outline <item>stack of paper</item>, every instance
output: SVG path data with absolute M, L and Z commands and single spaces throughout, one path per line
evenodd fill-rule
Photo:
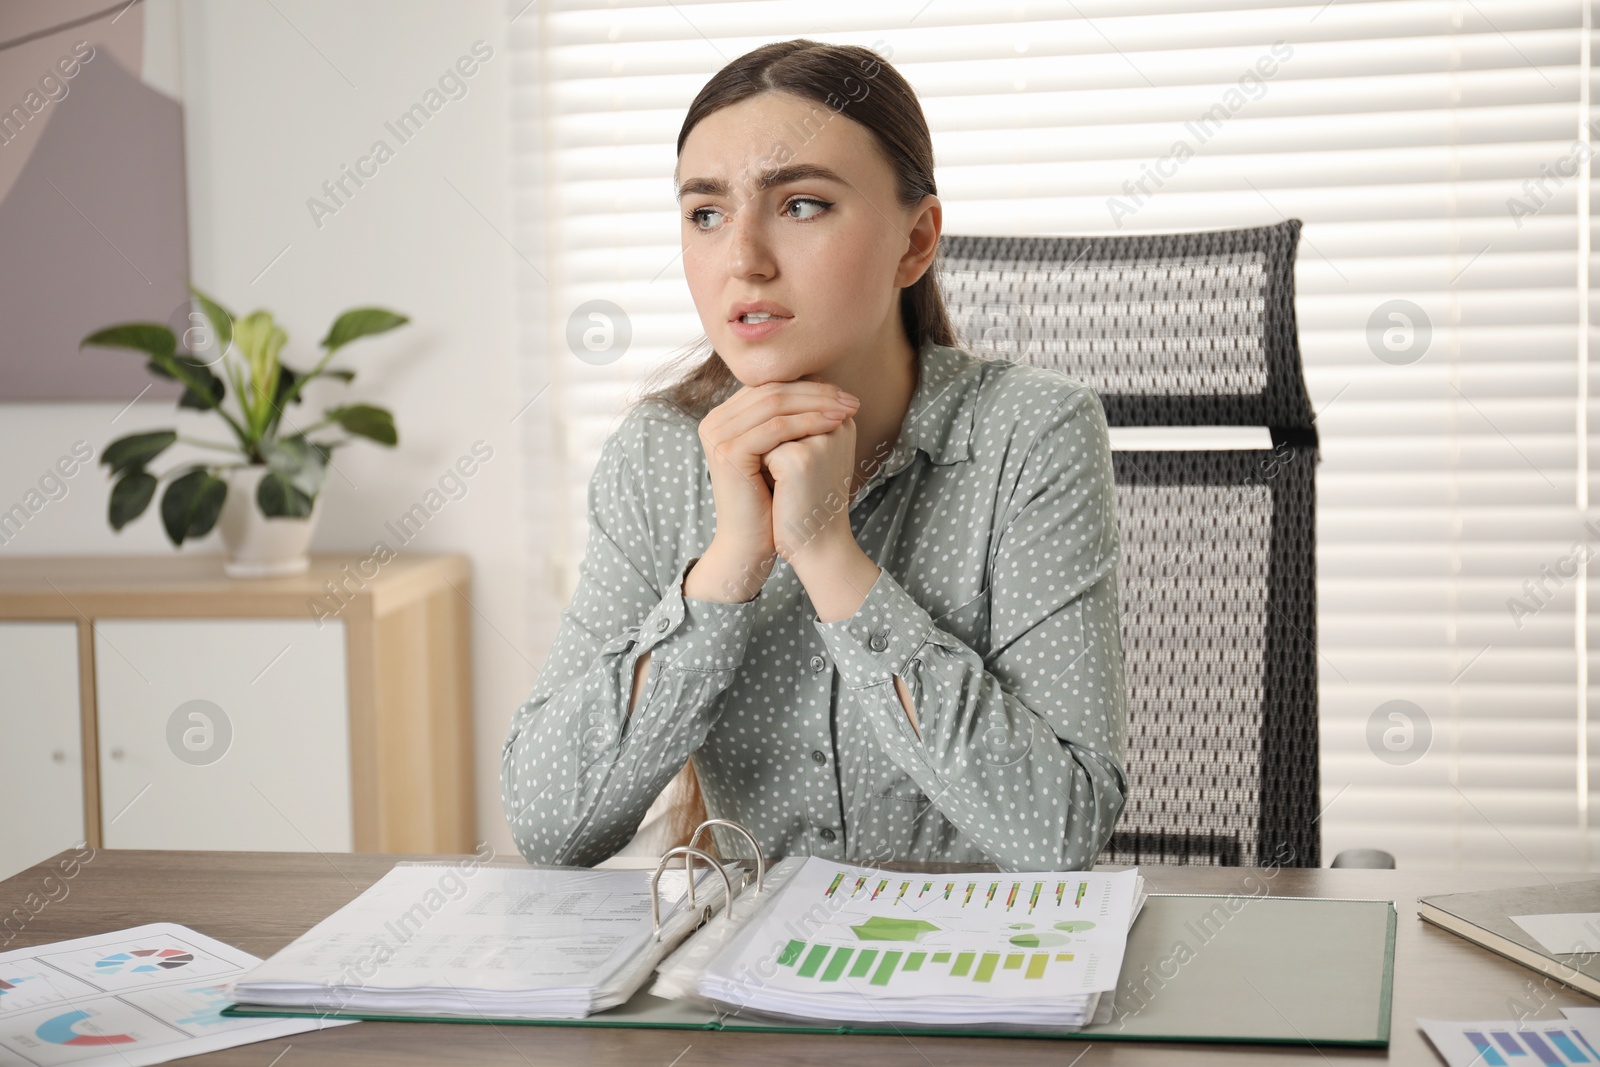
M 721 878 L 704 868 L 697 870 L 697 906 L 686 904 L 687 877 L 681 869 L 664 872 L 659 883 L 664 936 L 657 942 L 651 932 L 650 872 L 637 870 L 558 870 L 481 866 L 466 872 L 428 864 L 400 864 L 360 896 L 236 982 L 231 990 L 236 1004 L 317 1011 L 353 1011 L 497 1018 L 579 1018 L 626 1001 L 670 948 L 700 921 L 704 908 L 725 896 Z
M 749 920 L 736 927 L 705 967 L 698 981 L 698 994 L 728 1008 L 817 1020 L 928 1025 L 1081 1027 L 1094 1018 L 1101 994 L 1116 989 L 1129 928 L 1146 895 L 1139 871 L 943 875 L 914 875 L 843 865 L 808 856 Z

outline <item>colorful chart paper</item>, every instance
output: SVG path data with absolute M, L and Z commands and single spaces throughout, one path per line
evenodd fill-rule
M 224 991 L 228 981 L 259 964 L 259 959 L 179 925 L 162 923 L 0 954 L 0 1063 L 44 1067 L 62 1064 L 112 1065 L 136 1067 L 349 1022 L 294 1019 L 233 1019 L 218 1014 L 230 1002 Z
M 830 1018 L 884 1018 L 883 1011 L 951 1016 L 963 1012 L 992 1012 L 996 1001 L 1015 1002 L 1017 1013 L 1036 1013 L 1042 1018 L 1072 1020 L 1093 1009 L 1093 997 L 1114 987 L 1138 893 L 1138 872 L 917 877 L 851 868 L 812 856 L 783 888 L 781 897 L 741 933 L 729 952 L 709 963 L 700 989 L 721 1003 L 775 1013 Z
M 1584 1067 L 1600 1066 L 1600 1033 L 1575 1019 L 1564 1020 L 1461 1022 L 1418 1020 L 1419 1026 L 1451 1067 Z

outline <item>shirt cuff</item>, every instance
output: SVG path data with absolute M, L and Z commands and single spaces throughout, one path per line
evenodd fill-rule
M 880 568 L 880 573 L 854 616 L 826 623 L 814 617 L 813 625 L 828 647 L 843 681 L 848 688 L 857 689 L 889 682 L 895 674 L 904 675 L 906 665 L 932 634 L 934 628 L 931 616 L 887 571 Z
M 684 579 L 699 557 L 694 557 L 681 566 L 662 601 L 648 613 L 640 625 L 635 651 L 638 657 L 659 647 L 652 661 L 661 665 L 701 671 L 725 671 L 735 669 L 742 663 L 753 627 L 759 595 L 747 602 L 728 603 L 690 598 L 682 593 Z

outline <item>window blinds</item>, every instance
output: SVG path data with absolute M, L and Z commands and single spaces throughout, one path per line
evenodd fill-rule
M 561 507 L 532 517 L 566 603 L 584 545 L 586 484 L 600 445 L 641 377 L 701 333 L 681 272 L 671 178 L 677 129 L 694 94 L 723 63 L 767 41 L 799 36 L 866 46 L 889 58 L 917 90 L 933 132 L 946 233 L 1065 234 L 1213 229 L 1302 218 L 1297 309 L 1309 385 L 1322 431 L 1318 536 L 1325 855 L 1356 844 L 1390 849 L 1407 868 L 1586 869 L 1590 863 L 1590 679 L 1600 623 L 1589 609 L 1592 474 L 1589 380 L 1589 26 L 1585 0 L 1232 0 L 1080 0 L 1009 5 L 967 0 L 875 4 L 639 1 L 629 4 L 540 3 L 512 23 L 519 232 L 543 245 L 540 273 L 523 292 L 521 344 L 530 380 L 550 381 Z M 622 322 L 627 349 L 595 352 L 582 338 Z M 547 443 L 530 455 L 536 470 L 552 466 Z

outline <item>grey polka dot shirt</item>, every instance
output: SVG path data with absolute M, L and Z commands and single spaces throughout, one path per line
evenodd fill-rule
M 1094 862 L 1122 811 L 1126 786 L 1122 765 L 1126 709 L 1118 603 L 1115 489 L 1103 410 L 1093 390 L 1059 373 L 929 343 L 920 350 L 918 379 L 900 436 L 849 509 L 856 540 L 883 570 L 853 618 L 821 623 L 794 572 L 781 558 L 755 600 L 736 605 L 686 598 L 681 583 L 715 532 L 715 509 L 708 469 L 693 420 L 660 404 L 637 405 L 605 442 L 589 485 L 589 538 L 577 588 L 536 686 L 514 715 L 502 758 L 503 802 L 518 848 L 532 862 L 591 865 L 628 843 L 657 795 L 693 755 L 709 812 L 750 827 L 769 858 L 801 853 L 866 864 L 894 859 L 994 862 L 1008 870 L 1084 869 Z M 629 716 L 635 662 L 652 651 L 644 689 Z M 921 734 L 910 725 L 892 682 L 896 674 L 907 684 Z M 749 845 L 717 828 L 723 854 L 747 854 Z

